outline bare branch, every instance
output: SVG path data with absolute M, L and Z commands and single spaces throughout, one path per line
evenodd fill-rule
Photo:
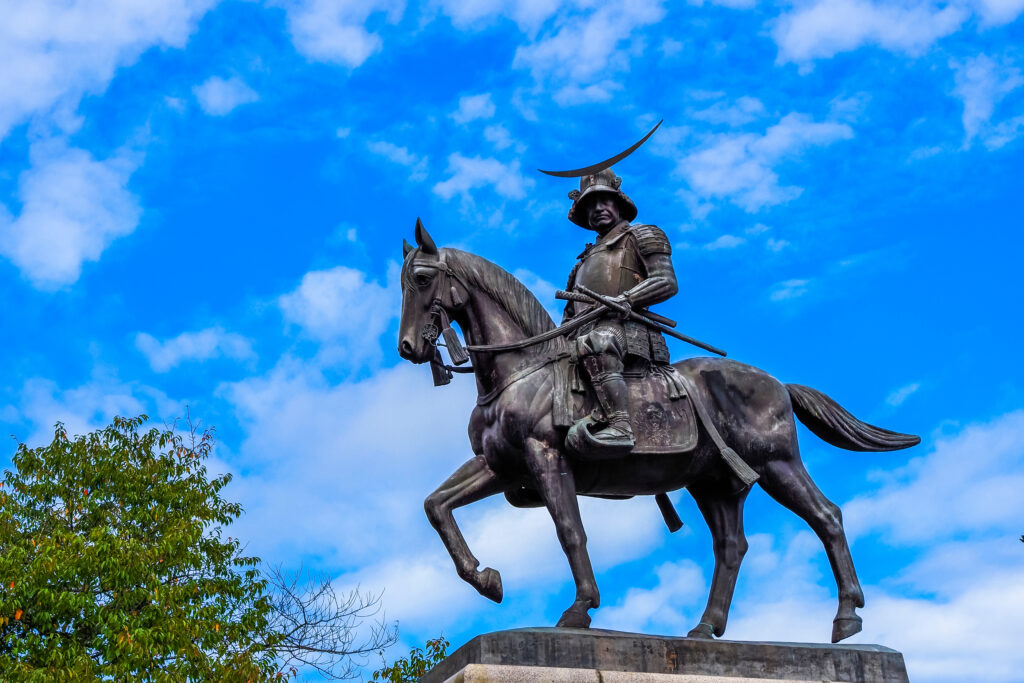
M 282 670 L 291 666 L 309 666 L 330 680 L 355 679 L 367 655 L 388 647 L 397 641 L 397 625 L 387 623 L 381 607 L 381 594 L 362 593 L 358 588 L 348 593 L 338 593 L 327 575 L 304 574 L 301 568 L 293 574 L 286 574 L 279 566 L 263 572 L 271 592 L 270 631 L 281 635 L 280 641 L 267 646 L 279 658 Z

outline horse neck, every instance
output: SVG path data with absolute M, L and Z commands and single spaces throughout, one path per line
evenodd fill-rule
M 463 331 L 469 345 L 508 344 L 533 336 L 521 328 L 512 315 L 503 305 L 485 293 L 475 289 L 471 292 L 465 308 L 455 318 Z M 470 352 L 480 395 L 485 395 L 513 373 L 532 364 L 535 358 L 544 351 L 546 344 L 527 347 L 521 350 L 496 353 L 480 352 Z

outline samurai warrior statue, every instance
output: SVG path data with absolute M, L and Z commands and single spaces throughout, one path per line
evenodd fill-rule
M 594 174 L 581 176 L 579 189 L 568 194 L 573 201 L 567 219 L 579 226 L 597 233 L 595 242 L 587 245 L 569 276 L 567 290 L 582 285 L 631 309 L 641 309 L 666 300 L 676 294 L 678 287 L 671 259 L 671 246 L 664 232 L 654 225 L 630 224 L 637 214 L 636 204 L 620 189 L 621 179 L 609 167 Z M 629 417 L 629 394 L 623 373 L 628 362 L 638 359 L 655 364 L 669 364 L 669 353 L 662 334 L 641 323 L 624 319 L 620 313 L 610 311 L 607 315 L 583 326 L 575 334 L 576 353 L 591 383 L 601 410 L 600 429 L 588 429 L 594 418 L 581 419 L 570 431 L 567 442 L 576 449 L 599 450 L 606 455 L 629 452 L 635 444 Z M 565 307 L 563 323 L 590 310 L 593 305 L 570 300 Z

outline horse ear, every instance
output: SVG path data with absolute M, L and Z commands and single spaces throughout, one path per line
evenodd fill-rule
M 438 253 L 436 245 L 422 223 L 419 217 L 417 217 L 415 232 L 416 241 L 418 245 L 425 254 L 434 255 Z
M 415 249 L 407 240 L 403 239 L 403 258 L 408 256 L 409 253 Z

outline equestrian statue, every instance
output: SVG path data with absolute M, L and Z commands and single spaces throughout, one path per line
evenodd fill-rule
M 479 395 L 468 426 L 473 456 L 425 499 L 425 511 L 463 578 L 483 595 L 499 603 L 504 595 L 499 571 L 480 567 L 453 518 L 454 509 L 499 493 L 517 507 L 547 507 L 575 581 L 576 595 L 556 626 L 587 628 L 600 601 L 576 496 L 618 499 L 653 495 L 671 531 L 682 525 L 666 493 L 686 487 L 711 529 L 715 564 L 707 607 L 689 637 L 723 636 L 740 564 L 747 549 L 741 516 L 745 499 L 754 483 L 806 521 L 824 544 L 838 587 L 838 609 L 833 622 L 832 643 L 861 631 L 861 619 L 855 611 L 865 603 L 837 506 L 821 493 L 800 461 L 794 415 L 816 435 L 834 446 L 854 451 L 889 451 L 914 446 L 920 438 L 864 424 L 819 390 L 781 382 L 756 367 L 719 357 L 695 357 L 671 364 L 663 333 L 724 356 L 721 350 L 677 332 L 674 322 L 647 309 L 678 292 L 669 240 L 657 226 L 632 223 L 638 211 L 610 166 L 644 143 L 598 165 L 549 175 L 580 177 L 579 189 L 570 193 L 569 221 L 596 233 L 596 239 L 584 249 L 558 297 L 567 300 L 563 322 L 557 328 L 540 302 L 510 273 L 477 255 L 450 248 L 439 248 L 417 218 L 414 246 L 405 242 L 398 354 L 415 363 L 431 363 L 436 385 L 450 382 L 452 372 L 473 372 Z M 445 364 L 436 344 L 443 338 L 453 365 Z M 461 328 L 467 344 L 462 345 L 451 323 Z

